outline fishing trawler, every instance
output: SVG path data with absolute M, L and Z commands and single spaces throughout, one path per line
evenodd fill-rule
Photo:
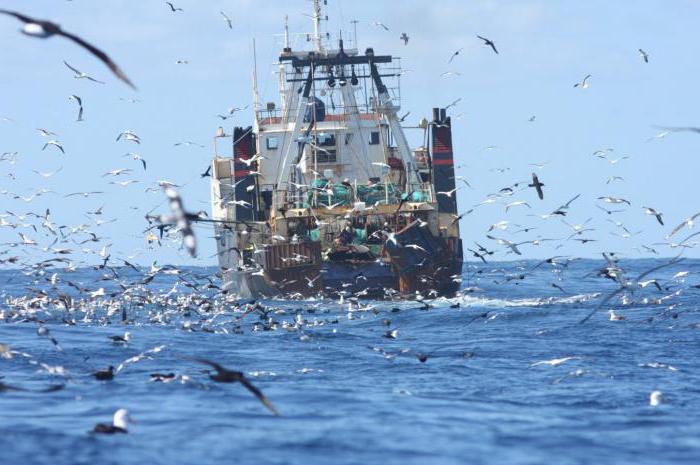
M 354 45 L 347 48 L 341 36 L 336 40 L 321 30 L 321 1 L 313 0 L 313 33 L 291 36 L 285 22 L 284 43 L 278 62 L 279 102 L 259 103 L 256 73 L 252 74 L 254 122 L 251 127 L 235 127 L 230 135 L 220 127 L 214 140 L 215 152 L 221 138 L 232 140 L 230 157 L 215 153 L 211 172 L 212 215 L 224 288 L 245 298 L 333 296 L 342 295 L 372 298 L 414 297 L 419 293 L 450 295 L 458 291 L 463 258 L 457 209 L 450 119 L 443 108 L 433 108 L 431 122 L 424 118 L 412 130 L 422 131 L 423 145 L 411 150 L 399 116 L 401 64 L 399 58 L 377 54 L 372 47 L 359 52 L 355 33 Z M 292 39 L 311 50 L 292 48 Z

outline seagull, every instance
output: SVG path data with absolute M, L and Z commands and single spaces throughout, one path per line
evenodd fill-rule
M 544 197 L 542 189 L 545 186 L 539 180 L 536 174 L 532 172 L 532 184 L 528 184 L 528 187 L 534 187 L 537 192 L 538 196 L 542 201 Z
M 216 374 L 210 374 L 210 379 L 217 382 L 226 383 L 232 383 L 239 382 L 247 389 L 267 408 L 275 415 L 279 415 L 279 413 L 267 397 L 246 378 L 243 372 L 237 371 L 229 370 L 214 362 L 205 359 L 197 358 L 193 358 L 193 360 L 210 366 L 216 370 Z
M 460 189 L 459 187 L 457 188 L 455 188 L 449 191 L 439 191 L 438 190 L 437 195 L 444 195 L 450 198 L 452 197 L 454 193 Z
M 90 192 L 81 192 L 71 193 L 64 196 L 65 198 L 75 196 L 82 196 L 86 198 L 91 195 L 101 194 L 105 193 L 101 191 L 92 191 Z
M 448 64 L 452 62 L 454 58 L 460 54 L 460 52 L 465 48 L 461 48 L 459 49 L 453 53 L 448 61 Z
M 222 11 L 220 11 L 220 13 L 224 19 L 224 20 L 228 25 L 229 29 L 232 29 L 232 20 Z
M 141 144 L 140 137 L 131 131 L 127 130 L 120 133 L 116 139 L 117 142 L 123 138 L 123 139 L 134 142 L 138 144 Z
M 123 168 L 119 169 L 115 169 L 107 172 L 102 175 L 102 177 L 111 176 L 119 176 L 123 174 L 127 174 L 132 172 L 133 170 L 126 168 Z
M 94 82 L 102 84 L 106 83 L 98 80 L 93 78 L 87 74 L 81 71 L 80 71 L 73 67 L 65 61 L 64 60 L 64 64 L 70 69 L 74 72 L 74 78 L 77 79 L 87 79 Z
M 664 224 L 662 217 L 663 213 L 657 211 L 653 208 L 649 207 L 641 207 L 646 210 L 645 211 L 646 214 L 655 216 L 658 222 L 663 226 Z
M 40 38 L 48 38 L 55 35 L 62 36 L 76 43 L 87 50 L 99 59 L 121 80 L 134 89 L 136 88 L 124 73 L 110 58 L 107 54 L 77 36 L 62 30 L 59 25 L 48 21 L 35 19 L 9 10 L 0 9 L 0 14 L 12 16 L 25 23 L 22 32 L 27 35 Z
M 37 128 L 37 131 L 39 131 L 40 135 L 44 137 L 55 136 L 59 136 L 56 133 L 42 128 Z
M 71 95 L 68 99 L 74 101 L 78 104 L 79 108 L 78 118 L 77 118 L 76 122 L 80 122 L 83 121 L 83 111 L 82 100 L 79 96 L 75 95 Z
M 55 171 L 51 172 L 41 172 L 34 170 L 32 171 L 35 173 L 40 176 L 44 178 L 49 178 L 61 171 L 63 168 L 62 166 Z
M 91 432 L 98 434 L 113 434 L 117 433 L 124 434 L 128 433 L 128 423 L 132 423 L 134 422 L 130 417 L 129 413 L 126 409 L 120 408 L 114 413 L 112 424 L 98 423 Z
M 190 216 L 184 209 L 182 201 L 177 191 L 171 187 L 165 187 L 165 193 L 169 200 L 172 213 L 175 217 L 176 225 L 182 235 L 184 245 L 192 257 L 196 257 L 196 239 L 190 223 Z
M 63 148 L 57 140 L 51 140 L 44 144 L 42 151 L 46 149 L 49 146 L 54 146 L 60 150 L 64 155 L 65 153 L 65 152 Z
M 648 53 L 643 50 L 644 49 L 639 48 L 638 50 L 645 63 L 648 63 L 649 61 L 649 57 Z
M 134 160 L 136 161 L 140 161 L 142 163 L 144 171 L 145 171 L 147 166 L 146 162 L 140 155 L 136 153 L 131 152 L 124 155 L 122 156 L 125 157 L 129 157 Z
M 170 8 L 172 12 L 176 12 L 178 11 L 183 12 L 185 11 L 181 8 L 177 8 L 170 2 L 165 2 Z
M 616 204 L 620 204 L 625 203 L 631 206 L 631 202 L 630 201 L 623 198 L 618 198 L 607 196 L 609 197 L 598 197 L 598 200 L 602 200 L 606 203 Z
M 497 54 L 499 53 L 495 45 L 491 40 L 481 36 L 477 35 L 477 38 L 482 39 L 480 40 L 484 41 L 484 45 L 489 46 L 493 49 L 493 51 Z
M 700 127 L 660 127 L 660 129 L 661 129 L 672 132 L 693 132 L 699 134 L 700 134 Z
M 671 237 L 685 227 L 692 228 L 694 225 L 695 220 L 699 217 L 700 217 L 700 213 L 697 213 L 686 219 L 680 224 L 673 229 L 671 233 L 667 236 L 666 237 L 667 239 Z
M 192 145 L 202 148 L 206 148 L 202 145 L 191 141 L 185 141 L 183 142 L 178 142 L 173 145 L 176 146 L 182 146 L 180 145 L 189 146 L 194 146 Z
M 404 45 L 407 45 L 409 41 L 409 36 L 404 32 L 403 31 L 400 37 L 400 38 L 404 43 Z
M 535 366 L 542 365 L 558 366 L 568 361 L 577 359 L 581 359 L 581 357 L 575 356 L 570 356 L 568 357 L 558 358 L 556 359 L 546 360 L 535 362 L 530 365 L 531 367 Z
M 376 21 L 372 23 L 374 24 L 374 25 L 382 28 L 387 31 L 389 31 L 389 27 L 384 24 L 381 22 Z
M 589 74 L 584 77 L 584 78 L 580 83 L 578 82 L 573 86 L 574 88 L 579 87 L 583 88 L 584 89 L 588 88 L 588 85 L 587 80 L 592 76 Z
M 653 407 L 657 407 L 658 406 L 664 401 L 662 392 L 657 390 L 651 392 L 649 401 L 649 405 Z

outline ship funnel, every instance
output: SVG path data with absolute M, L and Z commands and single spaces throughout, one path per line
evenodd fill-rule
M 451 132 L 451 120 L 446 115 L 446 109 L 433 108 L 433 120 L 431 124 L 433 178 L 434 188 L 436 192 L 448 192 L 455 189 L 455 178 L 453 152 Z M 449 196 L 443 195 L 437 195 L 438 211 L 442 213 L 446 213 L 457 214 L 457 202 L 456 195 Z

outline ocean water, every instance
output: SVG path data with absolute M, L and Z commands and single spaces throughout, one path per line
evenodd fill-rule
M 617 284 L 595 274 L 605 262 L 580 259 L 560 268 L 532 261 L 465 265 L 463 297 L 429 300 L 430 309 L 417 302 L 364 302 L 349 311 L 347 301 L 263 301 L 278 329 L 264 330 L 270 322 L 231 304 L 217 305 L 221 297 L 208 290 L 214 311 L 186 296 L 193 291 L 182 284 L 173 289 L 177 276 L 160 274 L 144 288 L 123 295 L 113 281 L 101 280 L 106 270 L 85 269 L 57 276 L 57 290 L 47 281 L 54 271 L 31 277 L 14 270 L 0 271 L 0 342 L 15 351 L 10 358 L 0 358 L 0 383 L 35 390 L 65 383 L 63 390 L 45 393 L 21 391 L 0 392 L 0 464 L 196 464 L 219 463 L 282 464 L 525 464 L 700 463 L 700 288 L 700 261 L 687 260 L 652 274 L 663 289 L 650 285 L 612 300 L 584 324 L 578 324 Z M 240 384 L 216 384 L 192 357 L 206 358 L 245 373 L 282 414 L 275 417 Z M 107 295 L 68 313 L 60 304 L 41 303 L 40 289 L 54 298 L 61 292 L 80 298 L 67 281 L 93 291 L 104 286 Z M 135 421 L 125 435 L 97 435 L 88 433 L 98 421 L 110 423 L 114 410 L 126 407 Z M 96 381 L 90 374 L 155 348 L 160 349 L 124 366 L 112 381 Z M 622 261 L 628 277 L 634 277 L 665 260 Z M 150 372 L 185 374 L 187 381 L 150 382 Z M 193 268 L 184 271 L 189 283 L 215 270 Z M 123 283 L 140 279 L 135 270 L 119 269 Z M 129 344 L 113 344 L 107 337 L 131 332 Z M 661 390 L 664 402 L 655 407 L 648 404 L 651 391 Z M 607 312 L 612 306 L 625 320 L 611 321 Z M 557 366 L 536 362 L 573 357 Z M 49 330 L 48 336 L 36 334 L 40 326 Z M 395 328 L 396 339 L 384 337 Z M 127 323 L 120 322 L 125 308 Z

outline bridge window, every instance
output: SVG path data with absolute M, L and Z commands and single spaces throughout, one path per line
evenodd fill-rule
M 380 135 L 378 131 L 372 131 L 370 134 L 369 144 L 372 145 L 378 145 L 380 142 Z
M 272 137 L 267 137 L 266 142 L 266 146 L 268 150 L 276 150 L 278 147 L 279 142 L 277 137 L 276 137 L 270 136 Z

